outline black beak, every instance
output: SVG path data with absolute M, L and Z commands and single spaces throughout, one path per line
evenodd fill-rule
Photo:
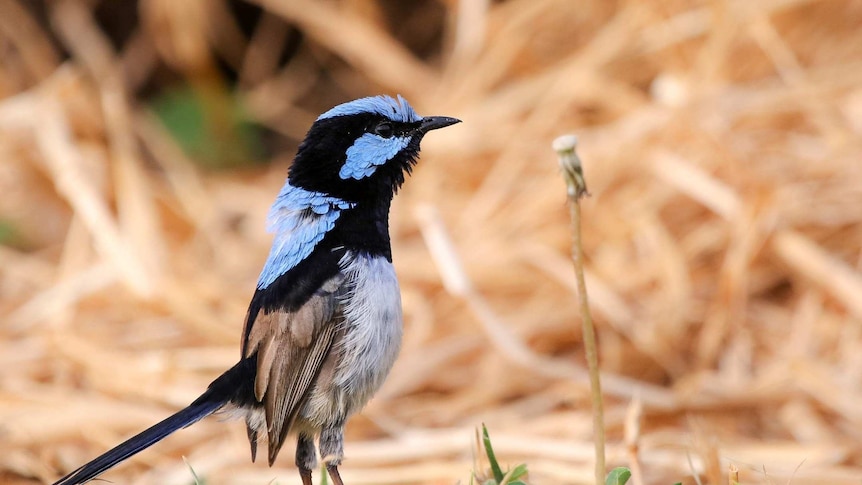
M 425 133 L 431 130 L 442 128 L 461 122 L 461 120 L 455 118 L 439 116 L 430 116 L 423 118 L 420 124 L 419 129 L 420 132 Z

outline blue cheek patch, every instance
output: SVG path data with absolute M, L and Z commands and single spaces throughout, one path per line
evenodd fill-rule
M 411 137 L 400 137 L 384 138 L 378 135 L 367 133 L 359 137 L 346 152 L 347 157 L 338 174 L 342 180 L 353 179 L 359 180 L 373 174 L 377 167 L 384 164 L 390 160 L 400 151 L 407 147 L 410 141 Z
M 310 255 L 315 247 L 334 226 L 342 210 L 353 208 L 354 204 L 323 194 L 294 187 L 286 182 L 269 212 L 267 230 L 276 234 L 270 253 L 259 277 L 257 289 L 265 289 L 280 276 L 286 273 Z

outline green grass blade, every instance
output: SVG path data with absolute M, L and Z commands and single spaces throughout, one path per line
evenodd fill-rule
M 320 485 L 328 485 L 328 473 L 326 469 L 325 465 L 321 465 L 320 470 L 321 474 L 321 478 Z
M 487 428 L 483 422 L 482 427 L 483 441 L 487 457 L 488 457 L 492 473 L 497 483 L 500 483 L 503 479 L 505 475 L 500 467 L 493 450 Z
M 182 458 L 189 470 L 192 475 L 194 485 L 205 485 L 205 481 L 199 478 L 199 477 L 190 463 L 184 455 Z

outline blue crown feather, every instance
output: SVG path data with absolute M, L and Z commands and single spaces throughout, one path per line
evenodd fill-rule
M 336 106 L 319 116 L 317 121 L 338 116 L 343 116 L 366 113 L 374 113 L 388 118 L 392 121 L 410 123 L 421 121 L 423 118 L 417 114 L 407 101 L 402 96 L 398 95 L 396 100 L 389 96 L 382 95 L 378 96 L 362 98 Z

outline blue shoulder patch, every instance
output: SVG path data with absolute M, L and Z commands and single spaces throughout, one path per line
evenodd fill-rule
M 422 117 L 418 115 L 405 99 L 398 94 L 397 100 L 389 96 L 382 95 L 380 96 L 362 98 L 336 106 L 319 116 L 316 120 L 321 120 L 332 117 L 366 113 L 375 113 L 388 118 L 393 121 L 410 123 L 421 121 Z
M 410 137 L 398 137 L 384 138 L 378 135 L 370 133 L 365 133 L 356 140 L 352 146 L 346 150 L 346 160 L 339 172 L 340 178 L 345 180 L 351 178 L 358 180 L 372 175 L 378 166 L 382 165 L 389 161 L 400 151 L 407 147 L 410 141 Z
M 280 276 L 286 273 L 310 255 L 315 247 L 334 226 L 342 210 L 352 208 L 354 204 L 337 198 L 295 187 L 286 182 L 277 197 L 268 214 L 267 230 L 276 234 L 270 252 L 259 278 L 257 288 L 265 289 Z

